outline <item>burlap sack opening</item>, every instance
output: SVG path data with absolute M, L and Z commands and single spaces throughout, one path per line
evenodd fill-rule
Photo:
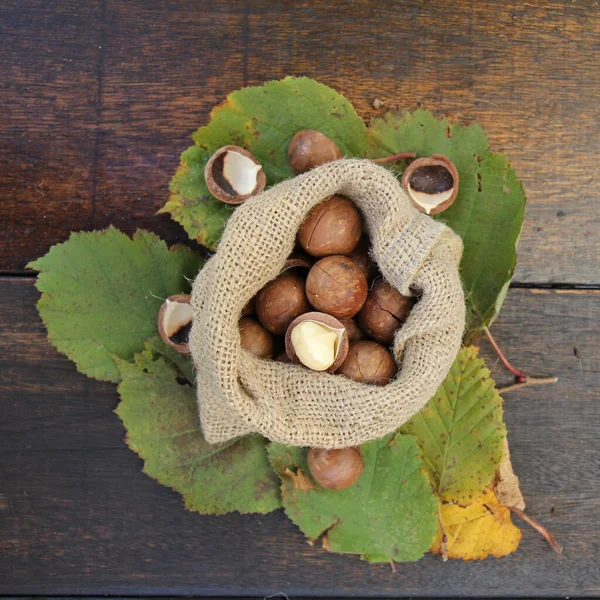
M 253 432 L 288 445 L 333 448 L 353 446 L 383 436 L 399 427 L 424 406 L 444 379 L 460 347 L 465 321 L 464 297 L 458 270 L 463 242 L 450 229 L 416 210 L 392 173 L 368 160 L 339 160 L 272 187 L 239 207 L 230 219 L 215 255 L 208 261 L 194 282 L 192 297 L 194 315 L 190 345 L 197 372 L 197 391 L 202 429 L 208 442 L 219 443 Z M 304 367 L 258 358 L 241 349 L 238 322 L 243 307 L 266 283 L 277 276 L 294 246 L 297 230 L 312 207 L 333 194 L 341 194 L 353 200 L 363 214 L 373 247 L 373 255 L 385 279 L 403 293 L 419 293 L 420 299 L 396 335 L 392 349 L 400 370 L 396 379 L 384 388 L 358 383 L 339 375 L 315 372 Z

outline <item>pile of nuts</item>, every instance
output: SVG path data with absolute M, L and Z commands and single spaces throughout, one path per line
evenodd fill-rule
M 300 364 L 309 369 L 340 375 L 361 383 L 382 386 L 386 385 L 396 376 L 397 366 L 389 348 L 398 329 L 406 319 L 416 299 L 404 296 L 382 278 L 369 254 L 369 240 L 364 234 L 361 214 L 350 199 L 335 194 L 313 208 L 298 231 L 296 249 L 286 262 L 281 273 L 256 294 L 243 309 L 239 322 L 241 347 L 256 356 L 281 362 Z M 206 165 L 205 178 L 211 194 L 225 202 L 238 204 L 264 189 L 266 181 L 261 165 L 246 149 L 227 145 L 216 152 Z M 414 160 L 405 172 L 402 183 L 421 212 L 434 213 L 449 207 L 456 196 L 459 177 L 453 164 L 441 155 Z M 307 455 L 309 468 L 315 480 L 326 489 L 343 489 L 355 483 L 365 467 L 359 449 L 325 450 L 312 448 Z M 288 149 L 290 164 L 297 174 L 341 157 L 337 144 L 318 131 L 303 130 L 294 135 Z M 192 317 L 188 296 L 178 295 L 167 299 L 159 313 L 159 331 L 164 341 L 180 352 L 189 352 L 187 341 Z

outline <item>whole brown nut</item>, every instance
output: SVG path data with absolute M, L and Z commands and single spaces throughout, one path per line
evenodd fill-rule
M 252 317 L 242 317 L 238 323 L 241 343 L 242 347 L 253 354 L 260 357 L 268 357 L 273 355 L 275 345 L 273 337 L 265 328 Z
M 339 159 L 342 155 L 338 147 L 330 138 L 318 131 L 308 129 L 297 132 L 292 138 L 288 147 L 288 159 L 291 167 L 297 173 L 302 173 L 322 164 Z
M 339 254 L 344 255 L 351 253 L 356 247 L 362 235 L 362 225 L 360 212 L 350 200 L 342 196 L 335 195 L 318 204 L 312 209 L 298 231 L 298 241 L 305 251 L 316 257 L 322 257 Z
M 356 263 L 363 271 L 368 282 L 372 281 L 379 275 L 377 266 L 370 254 L 370 246 L 368 238 L 363 237 L 353 251 L 347 256 Z
M 361 340 L 365 337 L 364 333 L 358 326 L 354 319 L 339 319 L 340 323 L 345 327 L 348 337 L 349 342 L 353 342 Z
M 336 372 L 358 382 L 374 384 L 380 386 L 387 385 L 395 376 L 397 372 L 397 368 L 391 353 L 383 346 L 376 342 L 365 340 L 351 343 L 346 359 Z
M 310 472 L 315 481 L 324 488 L 331 490 L 341 490 L 349 487 L 355 484 L 364 470 L 364 461 L 359 451 L 355 448 L 349 448 L 328 450 L 324 449 L 310 448 L 307 453 L 307 461 Z
M 363 305 L 368 293 L 367 281 L 362 271 L 352 260 L 344 256 L 336 255 L 323 258 L 316 263 L 309 272 L 306 282 L 306 294 L 311 305 L 320 311 L 331 315 L 337 318 L 349 318 L 355 315 Z
M 305 291 L 305 282 L 296 269 L 290 269 L 281 273 L 278 277 L 267 284 L 256 296 L 256 314 L 262 325 L 270 332 L 275 335 L 284 335 L 290 323 L 298 316 L 310 310 Z
M 368 336 L 383 344 L 389 345 L 393 340 L 396 331 L 407 317 L 414 304 L 414 299 L 403 295 L 385 281 L 380 279 L 374 283 L 360 312 L 357 317 L 358 324 Z
M 290 363 L 292 362 L 285 351 L 284 351 L 277 354 L 274 359 L 275 361 L 285 363 Z
M 256 297 L 252 297 L 246 304 L 243 308 L 242 311 L 241 316 L 247 316 L 251 315 L 255 313 L 255 303 Z

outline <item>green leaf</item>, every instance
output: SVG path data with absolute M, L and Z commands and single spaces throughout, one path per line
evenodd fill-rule
M 356 484 L 344 490 L 332 491 L 321 488 L 309 477 L 305 450 L 272 443 L 268 448 L 269 456 L 275 470 L 281 479 L 283 503 L 286 513 L 308 538 L 313 540 L 323 536 L 323 545 L 333 552 L 356 553 L 373 562 L 388 561 L 416 561 L 427 551 L 435 535 L 437 524 L 437 501 L 421 468 L 421 461 L 415 441 L 411 436 L 395 435 L 361 445 L 361 450 L 365 464 L 364 471 Z
M 416 152 L 419 157 L 434 154 L 443 154 L 452 160 L 459 173 L 460 182 L 458 195 L 451 208 L 434 217 L 448 225 L 463 238 L 464 253 L 461 265 L 461 273 L 466 295 L 468 312 L 465 343 L 474 338 L 484 326 L 489 326 L 499 312 L 516 265 L 516 249 L 522 226 L 526 201 L 522 185 L 504 155 L 489 151 L 486 135 L 480 125 L 462 126 L 452 123 L 447 119 L 436 119 L 430 111 L 418 110 L 414 112 L 389 113 L 373 121 L 369 129 L 369 156 L 375 158 L 405 151 Z
M 156 321 L 158 311 L 165 297 L 190 290 L 187 279 L 195 277 L 202 261 L 199 256 L 182 247 L 170 249 L 155 234 L 138 230 L 132 239 L 111 226 L 103 231 L 84 233 L 73 233 L 67 242 L 53 246 L 45 256 L 27 265 L 40 272 L 36 287 L 43 293 L 36 307 L 47 329 L 50 342 L 61 352 L 75 362 L 80 372 L 97 379 L 117 382 L 119 373 L 113 355 L 128 359 L 143 348 L 143 341 L 157 333 Z
M 316 129 L 333 139 L 345 157 L 363 157 L 367 149 L 366 127 L 348 101 L 334 90 L 311 79 L 288 77 L 280 81 L 273 81 L 259 87 L 249 87 L 231 93 L 226 101 L 212 110 L 210 123 L 197 131 L 192 138 L 196 144 L 183 153 L 180 166 L 171 182 L 169 200 L 160 212 L 171 212 L 171 217 L 182 225 L 190 237 L 211 249 L 215 248 L 233 208 L 216 200 L 209 194 L 204 179 L 204 166 L 212 154 L 220 147 L 233 144 L 247 148 L 262 164 L 267 177 L 267 184 L 272 185 L 293 176 L 287 157 L 287 148 L 290 140 L 297 131 L 304 129 Z
M 181 379 L 182 372 L 169 360 L 153 351 L 151 344 L 146 344 L 143 352 L 135 355 L 134 364 L 118 358 L 117 363 L 122 380 L 118 388 L 121 401 L 116 411 L 127 430 L 126 441 L 131 448 L 145 460 L 144 472 L 162 484 L 171 487 L 183 495 L 186 508 L 206 514 L 221 514 L 232 511 L 266 513 L 280 507 L 280 496 L 276 478 L 268 461 L 264 439 L 259 436 L 249 436 L 221 445 L 209 445 L 201 434 L 198 418 L 195 388 Z
M 434 396 L 423 409 L 401 428 L 401 432 L 414 436 L 424 457 L 424 466 L 429 476 L 434 490 L 444 502 L 455 502 L 465 505 L 471 503 L 494 478 L 503 456 L 503 441 L 507 433 L 502 418 L 502 402 L 483 360 L 477 357 L 477 348 L 468 347 L 461 350 L 448 375 Z

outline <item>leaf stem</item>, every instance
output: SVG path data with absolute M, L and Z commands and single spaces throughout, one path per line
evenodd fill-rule
M 535 529 L 541 534 L 556 553 L 560 555 L 563 551 L 562 546 L 558 543 L 552 534 L 542 525 L 515 506 L 509 506 L 509 509 Z
M 370 159 L 376 163 L 381 163 L 394 162 L 399 160 L 408 159 L 412 159 L 416 158 L 416 153 L 412 152 L 403 152 L 386 157 L 374 159 Z
M 537 378 L 526 376 L 525 381 L 506 386 L 498 389 L 498 392 L 501 394 L 533 385 L 543 385 L 556 383 L 559 379 L 557 377 L 553 377 Z
M 527 375 L 522 371 L 512 366 L 512 365 L 504 355 L 487 327 L 484 327 L 483 330 L 493 348 L 504 365 L 510 372 L 514 374 L 516 379 L 517 383 L 523 383 L 527 379 Z
M 442 558 L 443 562 L 446 562 L 448 559 L 448 548 L 447 541 L 448 541 L 446 532 L 443 523 L 441 511 L 441 502 L 438 506 L 438 521 L 440 529 L 442 536 L 441 535 Z

